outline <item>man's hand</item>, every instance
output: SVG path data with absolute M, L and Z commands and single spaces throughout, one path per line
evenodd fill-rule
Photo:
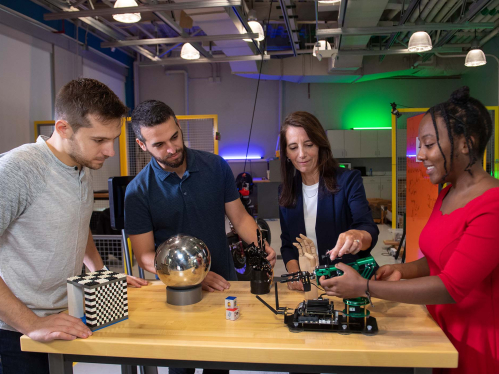
M 265 247 L 265 251 L 268 255 L 266 258 L 270 263 L 272 267 L 273 268 L 274 268 L 276 261 L 276 254 L 274 250 L 265 239 L 264 243 Z
M 346 254 L 351 254 L 355 255 L 362 249 L 364 236 L 360 230 L 349 230 L 339 235 L 336 246 L 327 253 L 330 257 L 331 261 L 335 260 L 337 257 L 341 257 Z
M 401 272 L 393 265 L 385 265 L 380 267 L 376 273 L 377 274 L 370 279 L 374 279 L 384 281 L 397 281 L 401 280 L 402 276 Z
M 202 289 L 206 291 L 213 292 L 216 290 L 221 291 L 223 291 L 230 288 L 230 283 L 226 281 L 223 277 L 211 271 L 209 271 L 207 275 L 201 284 L 202 284 Z
M 148 285 L 148 281 L 137 277 L 131 276 L 127 276 L 127 284 L 130 286 L 137 288 L 141 288 L 141 286 L 146 286 Z
M 355 269 L 343 263 L 339 263 L 334 266 L 345 273 L 343 275 L 327 279 L 323 275 L 320 279 L 320 283 L 323 287 L 327 295 L 343 298 L 353 298 L 365 296 L 365 293 L 367 284 L 367 280 L 363 278 Z
M 92 335 L 91 330 L 79 319 L 64 313 L 61 313 L 45 317 L 37 317 L 24 333 L 29 337 L 35 341 L 48 342 L 56 339 L 65 340 L 73 340 L 77 338 L 87 338 Z

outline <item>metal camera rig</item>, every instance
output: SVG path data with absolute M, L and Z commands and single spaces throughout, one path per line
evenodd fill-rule
M 256 297 L 274 313 L 284 315 L 284 322 L 292 332 L 307 331 L 316 331 L 346 333 L 360 333 L 371 335 L 379 332 L 375 317 L 370 316 L 370 311 L 365 307 L 370 303 L 370 298 L 362 297 L 351 299 L 344 299 L 345 309 L 335 311 L 333 301 L 321 296 L 317 299 L 302 301 L 296 309 L 284 307 L 279 307 L 277 283 L 275 289 L 276 307 L 275 309 L 258 296 Z M 315 268 L 314 273 L 303 271 L 282 275 L 281 283 L 293 282 L 299 280 L 303 283 L 305 291 L 310 291 L 314 278 L 320 287 L 319 279 L 323 276 L 327 279 L 343 275 L 342 271 L 333 265 L 322 265 Z M 372 256 L 347 264 L 353 268 L 365 279 L 370 279 L 379 267 Z

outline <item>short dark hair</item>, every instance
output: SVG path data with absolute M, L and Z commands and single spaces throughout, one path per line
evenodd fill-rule
M 74 132 L 77 132 L 79 128 L 92 126 L 87 117 L 89 114 L 97 116 L 98 119 L 104 122 L 121 118 L 127 114 L 128 109 L 111 89 L 104 84 L 94 79 L 86 78 L 82 78 L 71 81 L 61 88 L 57 95 L 55 102 L 55 120 L 62 119 L 68 122 Z
M 317 167 L 319 172 L 320 177 L 324 182 L 324 188 L 331 193 L 337 192 L 338 188 L 336 178 L 337 174 L 338 162 L 334 159 L 326 133 L 323 127 L 317 118 L 310 113 L 302 111 L 298 111 L 287 116 L 281 128 L 279 141 L 280 145 L 281 173 L 283 181 L 281 188 L 281 193 L 279 199 L 279 204 L 284 207 L 292 207 L 296 205 L 297 197 L 296 186 L 294 182 L 294 177 L 296 170 L 292 163 L 287 161 L 287 145 L 286 132 L 290 126 L 303 128 L 311 141 L 315 145 L 319 147 L 318 163 Z
M 136 137 L 144 143 L 144 139 L 141 133 L 141 127 L 151 127 L 162 124 L 167 121 L 172 117 L 173 117 L 178 126 L 178 123 L 175 114 L 171 108 L 163 102 L 156 100 L 148 100 L 139 104 L 132 113 L 131 120 L 132 127 Z
M 437 138 L 437 144 L 444 159 L 444 167 L 446 172 L 442 180 L 446 178 L 452 168 L 454 153 L 454 137 L 463 135 L 469 149 L 469 162 L 465 170 L 471 173 L 470 169 L 483 155 L 488 142 L 492 134 L 492 123 L 490 115 L 485 106 L 479 100 L 470 97 L 469 87 L 463 86 L 452 93 L 450 99 L 429 109 L 427 113 L 431 115 Z M 436 117 L 442 118 L 447 128 L 447 134 L 450 140 L 451 145 L 450 164 L 447 169 L 447 160 L 441 149 L 438 130 L 436 126 Z

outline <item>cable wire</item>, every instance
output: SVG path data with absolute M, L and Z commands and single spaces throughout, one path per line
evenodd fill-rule
M 265 29 L 264 46 L 261 52 L 261 63 L 260 65 L 256 91 L 253 110 L 250 128 L 245 159 L 243 171 L 244 172 L 246 171 L 246 167 L 249 148 L 254 120 L 258 95 L 262 69 L 264 60 L 264 54 L 266 50 L 267 46 L 268 34 L 268 30 L 272 7 L 273 0 L 271 0 L 270 3 L 269 12 Z

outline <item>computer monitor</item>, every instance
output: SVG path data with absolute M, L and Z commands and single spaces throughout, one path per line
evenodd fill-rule
M 111 227 L 116 230 L 120 230 L 124 229 L 124 207 L 125 193 L 127 185 L 133 180 L 134 176 L 121 176 L 119 177 L 112 177 L 108 179 L 109 197 L 110 211 L 110 215 Z

